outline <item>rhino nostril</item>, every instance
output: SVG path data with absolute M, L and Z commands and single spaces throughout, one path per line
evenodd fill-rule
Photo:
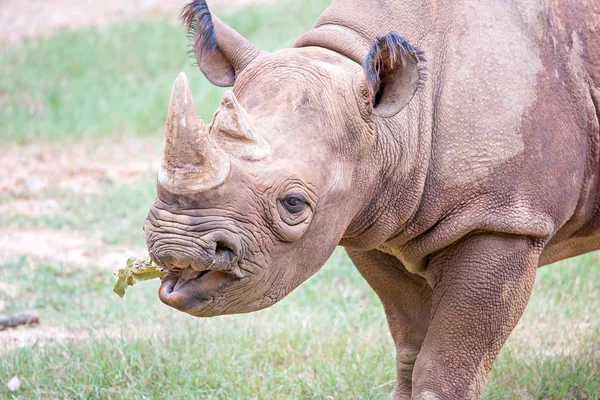
M 222 256 L 228 254 L 228 253 L 232 256 L 236 255 L 235 254 L 235 253 L 228 245 L 223 242 L 217 240 L 215 250 L 215 254 L 218 256 Z

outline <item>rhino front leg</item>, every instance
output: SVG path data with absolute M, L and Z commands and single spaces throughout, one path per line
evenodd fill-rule
M 393 400 L 411 399 L 413 368 L 426 334 L 430 318 L 431 296 L 431 290 L 424 278 L 409 273 L 397 258 L 376 250 L 364 252 L 347 249 L 348 254 L 362 275 L 378 295 L 382 302 L 397 352 L 397 382 L 394 389 Z
M 436 399 L 478 399 L 482 396 L 492 364 L 506 340 L 520 318 L 529 298 L 534 283 L 541 246 L 536 239 L 506 235 L 489 235 L 481 234 L 468 237 L 431 257 L 426 274 L 433 291 L 432 306 L 432 321 L 416 363 L 413 378 L 413 399 L 431 400 Z

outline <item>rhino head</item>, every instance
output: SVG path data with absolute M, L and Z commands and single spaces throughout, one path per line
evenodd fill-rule
M 194 1 L 184 8 L 182 16 L 192 34 L 196 58 L 203 73 L 214 85 L 234 87 L 226 93 L 210 124 L 206 126 L 197 114 L 186 76 L 180 73 L 173 87 L 165 130 L 164 153 L 157 180 L 157 198 L 144 223 L 147 246 L 153 260 L 166 267 L 181 269 L 179 277 L 162 279 L 159 298 L 167 305 L 196 316 L 210 316 L 254 311 L 274 304 L 317 271 L 325 262 L 344 236 L 355 235 L 365 228 L 365 208 L 379 184 L 381 150 L 378 146 L 375 119 L 396 114 L 410 101 L 419 83 L 419 59 L 416 51 L 393 36 L 379 39 L 367 54 L 364 67 L 350 58 L 326 48 L 309 46 L 268 53 L 261 51 L 211 14 L 203 1 Z M 398 75 L 389 80 L 386 75 Z

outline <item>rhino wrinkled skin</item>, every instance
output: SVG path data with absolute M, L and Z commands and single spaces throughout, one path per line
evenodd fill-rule
M 174 84 L 165 131 L 165 150 L 158 176 L 158 196 L 144 224 L 148 249 L 156 263 L 181 270 L 179 277 L 162 279 L 159 299 L 172 307 L 199 317 L 255 311 L 272 305 L 316 272 L 339 244 L 344 247 L 358 269 L 382 300 L 397 351 L 397 378 L 393 399 L 477 399 L 482 395 L 492 363 L 526 307 L 538 267 L 600 248 L 599 129 L 600 77 L 600 3 L 596 0 L 450 1 L 334 0 L 310 31 L 299 38 L 293 48 L 264 53 L 210 13 L 205 2 L 196 0 L 185 7 L 181 15 L 192 36 L 195 57 L 204 75 L 216 86 L 231 86 L 209 126 L 198 117 L 186 77 L 182 73 Z

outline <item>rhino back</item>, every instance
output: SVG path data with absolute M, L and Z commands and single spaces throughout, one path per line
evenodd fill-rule
M 576 235 L 583 235 L 590 247 L 597 246 L 598 218 L 598 124 L 597 109 L 598 41 L 593 39 L 598 25 L 598 4 L 594 0 L 561 2 L 525 1 L 434 1 L 418 4 L 406 1 L 334 0 L 316 24 L 317 29 L 329 26 L 341 26 L 358 33 L 360 45 L 366 51 L 369 41 L 390 31 L 397 31 L 424 51 L 428 62 L 429 78 L 425 88 L 418 97 L 419 112 L 406 110 L 389 121 L 382 123 L 381 134 L 395 135 L 393 127 L 403 123 L 411 126 L 407 131 L 423 137 L 421 142 L 429 142 L 429 167 L 418 209 L 409 222 L 386 247 L 396 249 L 407 264 L 456 240 L 474 230 L 490 230 L 548 238 L 556 235 L 552 243 L 561 243 Z M 347 54 L 355 59 L 358 52 L 354 49 Z M 562 255 L 571 255 L 571 249 Z
M 456 6 L 439 62 L 434 64 L 432 72 L 436 80 L 433 95 L 432 176 L 425 189 L 424 217 L 421 228 L 436 233 L 433 237 L 424 236 L 432 245 L 424 246 L 422 239 L 414 243 L 417 247 L 439 247 L 460 236 L 474 230 L 492 230 L 553 239 L 547 253 L 556 252 L 551 248 L 555 243 L 561 247 L 560 256 L 542 256 L 542 264 L 598 248 L 598 129 L 597 110 L 592 102 L 593 81 L 585 60 L 593 58 L 573 40 L 579 30 L 571 21 L 572 15 L 540 2 L 499 2 L 464 2 Z M 595 14 L 589 13 L 577 24 L 591 26 Z M 571 237 L 582 236 L 578 243 L 568 242 Z

